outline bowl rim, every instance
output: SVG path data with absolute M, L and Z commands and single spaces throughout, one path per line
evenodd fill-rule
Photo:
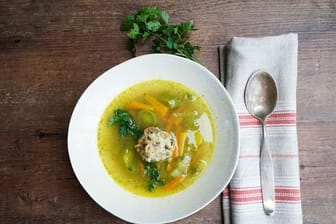
M 111 71 L 115 70 L 126 65 L 131 62 L 135 62 L 145 60 L 150 60 L 156 58 L 170 59 L 189 63 L 211 76 L 207 77 L 221 86 L 221 91 L 223 91 L 228 101 L 232 108 L 233 112 L 233 116 L 235 127 L 235 150 L 236 152 L 234 160 L 234 165 L 231 170 L 230 174 L 225 184 L 221 188 L 221 189 L 214 193 L 212 197 L 207 200 L 207 202 L 198 207 L 192 211 L 178 217 L 167 219 L 162 221 L 166 223 L 176 221 L 182 219 L 191 215 L 197 212 L 205 207 L 213 201 L 224 189 L 228 184 L 232 178 L 237 167 L 240 151 L 239 131 L 238 115 L 235 109 L 232 99 L 223 85 L 218 79 L 215 75 L 202 65 L 193 61 L 178 56 L 167 54 L 146 54 L 138 57 L 127 60 L 119 64 L 112 67 L 101 74 L 89 84 L 87 88 L 83 91 L 75 106 L 70 118 L 68 129 L 68 140 L 67 138 L 68 153 L 70 160 L 71 165 L 75 175 L 80 184 L 93 200 L 103 208 L 115 216 L 123 220 L 128 221 L 139 223 L 139 221 L 135 219 L 130 218 L 130 219 L 110 211 L 106 206 L 102 205 L 92 193 L 85 183 L 85 180 L 82 178 L 74 161 L 75 160 L 73 151 L 71 150 L 72 144 L 71 139 L 73 130 L 72 129 L 72 125 L 74 121 L 78 107 L 80 106 L 82 98 L 86 96 L 85 95 L 92 87 L 94 83 L 111 73 Z M 157 223 L 150 221 L 141 222 L 142 223 Z

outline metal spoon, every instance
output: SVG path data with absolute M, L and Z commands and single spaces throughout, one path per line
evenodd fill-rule
M 271 114 L 274 109 L 276 105 L 278 96 L 276 84 L 274 80 L 271 75 L 266 72 L 262 71 L 255 71 L 250 77 L 247 83 L 245 90 L 245 104 L 249 113 L 255 117 L 260 121 L 262 125 L 263 135 L 262 143 L 260 155 L 260 165 L 261 185 L 263 201 L 263 206 L 265 214 L 270 215 L 274 214 L 275 208 L 274 178 L 274 172 L 273 167 L 272 156 L 267 143 L 266 125 L 265 125 L 267 117 Z

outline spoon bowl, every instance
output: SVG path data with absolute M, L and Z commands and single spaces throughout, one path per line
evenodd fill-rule
M 272 156 L 267 143 L 266 126 L 266 120 L 268 116 L 272 113 L 276 105 L 278 96 L 277 88 L 276 84 L 274 80 L 270 74 L 264 71 L 255 71 L 250 77 L 246 85 L 244 98 L 246 107 L 250 114 L 257 118 L 262 124 L 263 136 L 261 147 L 260 156 L 260 167 L 261 185 L 263 201 L 263 205 L 265 214 L 269 215 L 273 215 L 275 210 L 274 178 L 274 171 L 273 167 Z
M 247 83 L 245 93 L 245 102 L 248 112 L 254 116 L 258 119 L 264 119 L 273 112 L 277 102 L 277 89 L 275 81 L 269 73 L 262 71 L 257 71 L 252 74 Z

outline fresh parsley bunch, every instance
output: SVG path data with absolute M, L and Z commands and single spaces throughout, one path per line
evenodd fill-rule
M 136 53 L 136 46 L 139 41 L 144 42 L 151 38 L 153 42 L 152 47 L 153 52 L 158 53 L 164 53 L 162 52 L 178 55 L 195 61 L 199 60 L 194 56 L 195 51 L 200 50 L 200 47 L 192 44 L 188 41 L 188 33 L 195 30 L 192 22 L 183 22 L 179 24 L 169 24 L 169 15 L 158 7 L 152 6 L 143 8 L 134 15 L 129 15 L 125 17 L 120 27 L 120 31 L 127 31 L 128 38 L 131 40 L 130 49 L 134 57 Z

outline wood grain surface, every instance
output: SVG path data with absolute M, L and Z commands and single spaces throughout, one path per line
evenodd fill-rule
M 8 1 L 0 0 L 0 199 L 0 222 L 5 224 L 22 223 L 127 223 L 110 214 L 97 205 L 81 187 L 72 170 L 67 151 L 67 127 L 74 105 L 87 86 L 100 74 L 111 67 L 131 57 L 128 51 L 126 34 L 118 30 L 123 17 L 129 13 L 133 13 L 145 5 L 158 5 L 170 14 L 172 23 L 193 20 L 198 30 L 192 34 L 191 40 L 203 48 L 197 55 L 205 66 L 218 76 L 217 46 L 228 42 L 234 36 L 255 36 L 274 35 L 296 31 L 299 35 L 298 82 L 297 88 L 298 134 L 304 223 L 310 224 L 325 223 L 336 223 L 336 81 L 336 1 L 316 0 L 281 1 L 220 1 L 208 0 L 160 1 L 62 0 L 16 0 Z M 215 201 L 197 213 L 176 223 L 222 223 L 221 200 L 219 196 Z M 137 54 L 149 53 L 145 45 Z

